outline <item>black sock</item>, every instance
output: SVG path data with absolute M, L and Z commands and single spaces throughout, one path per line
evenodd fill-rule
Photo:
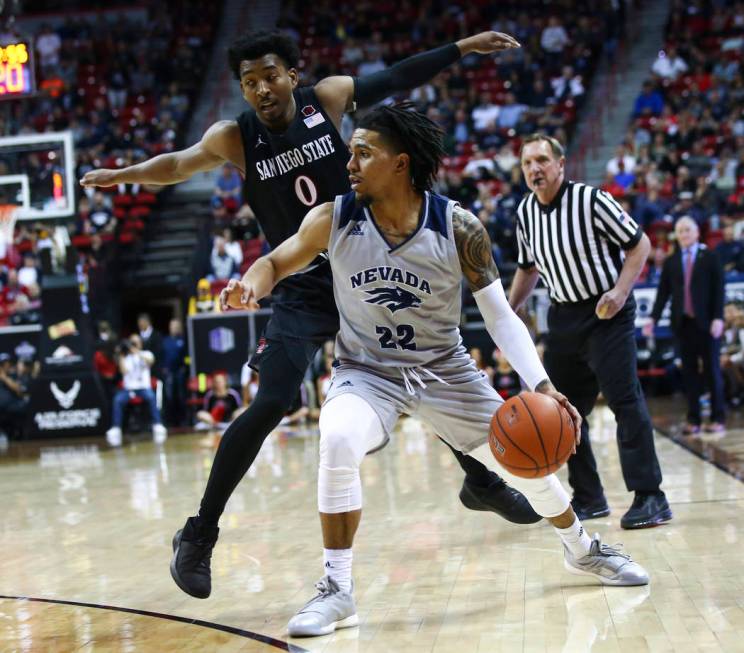
M 455 449 L 445 441 L 441 440 L 450 448 L 461 467 L 465 472 L 467 482 L 473 486 L 482 487 L 487 487 L 497 478 L 496 474 L 491 472 L 478 460 Z
M 233 421 L 223 435 L 213 462 L 206 488 L 202 499 L 198 516 L 198 525 L 217 526 L 228 499 L 255 459 L 266 437 L 278 424 L 296 397 L 305 372 L 294 365 L 280 344 L 272 342 L 273 351 L 261 361 L 258 393 L 246 411 Z

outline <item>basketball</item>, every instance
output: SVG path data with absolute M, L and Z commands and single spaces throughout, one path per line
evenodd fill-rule
M 568 412 L 553 398 L 544 394 L 531 392 L 524 392 L 504 402 L 492 417 L 489 435 L 489 444 L 493 455 L 502 467 L 516 476 L 527 478 L 542 477 L 554 472 L 563 465 L 571 454 L 574 442 L 574 429 L 573 422 Z

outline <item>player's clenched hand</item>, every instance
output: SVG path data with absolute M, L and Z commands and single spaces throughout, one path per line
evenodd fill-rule
M 487 54 L 504 50 L 521 47 L 521 44 L 511 36 L 507 34 L 493 31 L 486 31 L 458 41 L 457 44 L 463 56 L 470 53 L 475 52 L 481 54 Z
M 104 187 L 113 186 L 118 184 L 117 175 L 118 171 L 111 169 L 98 169 L 87 172 L 80 181 L 80 185 L 84 187 Z
M 245 284 L 240 281 L 232 278 L 224 289 L 220 292 L 220 304 L 223 311 L 229 308 L 241 310 L 255 310 L 260 307 L 256 299 L 252 288 L 249 284 Z
M 535 391 L 549 396 L 556 400 L 568 413 L 573 423 L 575 431 L 575 439 L 572 453 L 576 453 L 576 447 L 580 443 L 581 433 L 582 418 L 577 410 L 568 400 L 566 396 L 556 390 L 552 383 L 546 380 L 535 388 Z

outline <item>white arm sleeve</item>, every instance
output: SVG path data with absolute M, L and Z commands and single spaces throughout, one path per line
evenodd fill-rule
M 504 354 L 511 365 L 531 390 L 542 381 L 547 380 L 548 376 L 540 360 L 527 328 L 520 318 L 512 310 L 505 295 L 500 279 L 496 279 L 492 284 L 473 293 L 475 299 L 488 331 L 494 342 Z

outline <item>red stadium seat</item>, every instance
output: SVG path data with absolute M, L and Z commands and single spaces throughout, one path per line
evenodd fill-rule
M 149 216 L 152 212 L 150 208 L 146 206 L 133 206 L 129 212 L 129 216 L 133 218 L 145 218 Z
M 90 248 L 91 244 L 91 239 L 89 235 L 83 234 L 72 236 L 71 240 L 72 244 L 79 250 L 82 249 L 86 249 Z
M 227 284 L 227 280 L 215 280 L 211 282 L 211 293 L 214 298 L 219 295 L 223 288 L 225 288 Z
M 155 194 L 148 192 L 144 191 L 140 191 L 134 198 L 134 202 L 139 205 L 151 205 L 157 203 L 157 198 Z
M 118 238 L 118 242 L 123 245 L 129 245 L 133 243 L 137 238 L 136 234 L 128 231 L 129 232 L 124 232 L 119 234 Z
M 134 200 L 132 196 L 128 194 L 116 194 L 113 199 L 113 203 L 115 207 L 128 207 L 132 205 Z
M 706 246 L 710 249 L 714 249 L 719 243 L 723 241 L 723 232 L 720 228 L 715 230 L 710 230 L 707 234 L 705 240 Z

